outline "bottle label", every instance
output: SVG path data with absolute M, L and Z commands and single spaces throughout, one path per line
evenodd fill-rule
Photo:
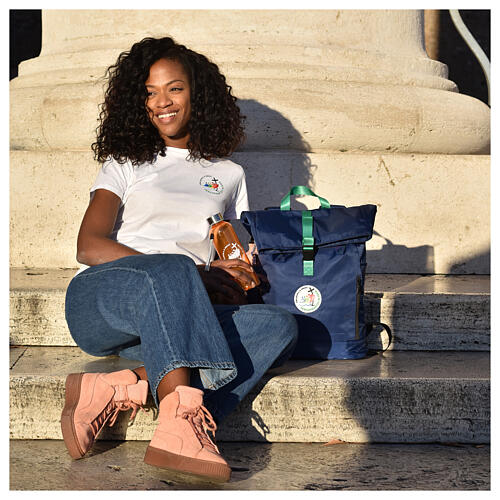
M 218 195 L 222 193 L 224 189 L 224 187 L 221 181 L 215 177 L 209 175 L 205 175 L 200 179 L 199 183 L 202 188 L 207 192 Z
M 229 259 L 237 259 L 241 258 L 241 257 L 244 252 L 244 250 L 236 243 L 233 242 L 228 244 L 223 248 L 222 255 L 222 259 L 226 260 Z
M 294 303 L 298 310 L 307 314 L 316 311 L 320 307 L 322 299 L 320 291 L 315 287 L 311 285 L 306 285 L 297 289 L 294 296 Z

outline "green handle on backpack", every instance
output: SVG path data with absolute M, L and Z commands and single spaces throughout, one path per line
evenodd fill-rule
M 310 210 L 304 210 L 302 213 L 302 232 L 303 236 L 302 241 L 303 263 L 303 276 L 313 276 L 314 272 L 314 248 L 313 225 L 313 218 Z M 294 186 L 286 196 L 281 200 L 280 209 L 283 210 L 290 210 L 290 195 L 308 195 L 317 197 L 320 200 L 321 208 L 330 208 L 330 203 L 325 199 L 316 195 L 314 192 L 305 186 Z
M 316 197 L 320 200 L 321 208 L 330 208 L 330 203 L 326 199 L 319 196 L 315 194 L 312 190 L 305 186 L 295 186 L 282 198 L 280 205 L 280 210 L 290 210 L 290 195 L 308 195 Z

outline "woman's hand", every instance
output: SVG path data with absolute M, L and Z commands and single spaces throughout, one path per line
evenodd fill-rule
M 219 260 L 212 262 L 211 266 L 209 271 L 205 271 L 205 265 L 197 265 L 202 280 L 208 293 L 212 303 L 222 304 L 241 305 L 248 303 L 246 295 L 242 287 L 239 283 L 244 283 L 251 287 L 255 284 L 251 276 L 252 268 L 247 263 L 239 259 L 230 259 L 228 260 Z
M 253 288 L 256 284 L 252 276 L 253 271 L 254 272 L 252 267 L 244 261 L 240 259 L 229 259 L 227 260 L 216 260 L 211 263 L 211 267 L 222 269 L 231 275 L 240 285 L 242 287 L 246 286 L 248 288 Z

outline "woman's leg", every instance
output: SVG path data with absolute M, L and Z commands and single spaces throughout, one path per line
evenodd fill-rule
M 271 305 L 252 304 L 241 306 L 226 306 L 218 305 L 214 306 L 216 313 L 224 332 L 228 344 L 237 367 L 237 377 L 217 390 L 205 392 L 206 405 L 219 423 L 227 416 L 248 393 L 262 377 L 269 368 L 278 366 L 286 361 L 292 353 L 297 341 L 298 330 L 296 320 L 292 314 L 281 308 Z
M 152 465 L 197 473 L 223 479 L 229 479 L 230 469 L 207 434 L 207 429 L 215 430 L 215 424 L 203 405 L 203 391 L 188 386 L 191 368 L 206 386 L 215 389 L 236 377 L 236 368 L 223 333 L 193 261 L 187 257 L 178 255 L 141 255 L 128 257 L 88 269 L 73 279 L 68 290 L 66 308 L 68 325 L 75 341 L 84 351 L 97 356 L 116 354 L 143 360 L 144 368 L 137 369 L 137 375 L 129 370 L 112 374 L 83 374 L 91 383 L 82 398 L 79 394 L 66 409 L 66 419 L 70 421 L 68 438 L 82 430 L 80 415 L 85 416 L 84 433 L 98 431 L 108 419 L 107 408 L 125 409 L 129 399 L 116 401 L 116 392 L 127 396 L 147 378 L 155 401 L 159 407 L 159 423 L 144 459 Z M 135 385 L 128 380 L 121 382 L 131 375 Z
M 179 368 L 202 368 L 201 377 L 206 388 L 214 389 L 223 385 L 235 377 L 236 371 L 230 350 L 194 263 L 190 258 L 180 255 L 141 255 L 127 257 L 88 269 L 74 278 L 68 290 L 66 308 L 68 325 L 71 333 L 77 344 L 89 354 L 99 356 L 118 354 L 138 359 L 143 362 L 153 397 L 158 405 L 158 387 L 166 375 Z M 172 387 L 176 380 L 187 381 L 187 370 L 183 370 L 168 377 L 162 384 L 162 396 Z
M 237 306 L 215 305 L 214 308 L 236 364 L 238 373 L 235 379 L 216 391 L 206 391 L 205 397 L 206 405 L 219 423 L 227 416 L 248 393 L 270 367 L 279 366 L 287 360 L 292 353 L 297 341 L 297 326 L 294 316 L 281 308 L 270 305 L 259 305 Z M 162 400 L 161 388 L 164 383 L 166 388 L 165 395 L 173 391 L 176 385 L 189 385 L 189 373 L 177 371 L 183 369 L 178 369 L 171 372 L 163 379 L 158 388 L 158 399 Z M 133 370 L 142 379 L 147 381 L 147 374 L 143 366 Z M 193 384 L 196 388 L 204 389 L 202 379 L 196 378 Z M 172 382 L 168 380 L 168 376 L 177 377 L 176 381 Z
M 165 375 L 158 385 L 157 393 L 159 403 L 166 396 L 175 390 L 176 386 L 190 386 L 190 369 L 185 367 L 181 367 L 171 371 Z M 134 369 L 134 372 L 141 380 L 148 381 L 147 374 L 144 365 Z

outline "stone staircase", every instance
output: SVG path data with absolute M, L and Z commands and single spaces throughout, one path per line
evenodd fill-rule
M 389 351 L 362 360 L 316 361 L 291 360 L 282 367 L 270 371 L 219 429 L 218 438 L 223 441 L 323 442 L 335 439 L 351 442 L 419 443 L 434 442 L 488 443 L 490 430 L 489 393 L 490 305 L 490 276 L 369 274 L 365 280 L 367 318 L 384 322 L 392 326 L 394 341 Z M 11 269 L 10 359 L 10 439 L 62 439 L 58 420 L 64 403 L 64 383 L 66 374 L 77 371 L 111 371 L 127 367 L 132 368 L 138 364 L 118 357 L 97 358 L 84 354 L 71 340 L 64 318 L 64 291 L 75 271 L 70 269 Z M 127 415 L 122 415 L 113 428 L 106 429 L 100 439 L 149 440 L 154 432 L 156 411 L 140 412 L 132 426 L 127 426 Z M 374 335 L 370 345 L 376 350 L 386 343 L 384 336 Z
M 358 361 L 291 361 L 267 374 L 222 426 L 217 438 L 223 441 L 326 442 L 335 439 L 357 443 L 488 443 L 490 430 L 489 372 L 490 368 L 489 192 L 490 188 L 489 108 L 477 100 L 459 93 L 444 64 L 427 58 L 423 41 L 423 12 L 410 10 L 334 11 L 262 11 L 46 10 L 42 12 L 44 31 L 41 56 L 21 64 L 19 76 L 11 82 L 10 163 L 11 172 L 10 401 L 10 437 L 14 440 L 61 440 L 59 418 L 64 402 L 65 375 L 77 371 L 110 371 L 137 364 L 117 357 L 95 358 L 84 354 L 73 344 L 64 319 L 64 291 L 74 273 L 76 235 L 98 167 L 88 147 L 94 137 L 103 70 L 134 42 L 148 36 L 169 35 L 213 58 L 227 75 L 247 119 L 245 145 L 233 156 L 246 170 L 251 210 L 277 204 L 292 185 L 307 185 L 330 202 L 350 206 L 368 203 L 377 204 L 376 233 L 367 245 L 368 273 L 365 289 L 367 318 L 391 325 L 395 340 L 389 351 Z M 100 436 L 104 439 L 149 440 L 155 427 L 155 412 L 140 413 L 129 428 L 126 414 Z M 372 348 L 380 348 L 386 339 L 373 336 Z

